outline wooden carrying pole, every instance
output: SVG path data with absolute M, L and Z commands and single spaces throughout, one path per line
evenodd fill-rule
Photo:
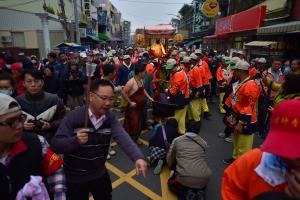
M 89 118 L 88 113 L 89 105 L 90 97 L 89 99 L 90 94 L 90 90 L 91 86 L 92 77 L 95 71 L 97 65 L 94 63 L 86 63 L 86 73 L 88 74 L 86 74 L 88 78 L 88 83 L 86 91 L 86 105 L 84 119 L 84 128 L 88 128 L 88 120 Z

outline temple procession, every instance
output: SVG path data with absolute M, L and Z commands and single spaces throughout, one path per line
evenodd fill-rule
M 300 200 L 300 0 L 294 0 L 124 0 L 0 0 L 0 199 L 9 200 L 222 200 Z

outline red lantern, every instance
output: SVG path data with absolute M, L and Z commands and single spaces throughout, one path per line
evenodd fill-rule
M 183 41 L 183 37 L 182 34 L 177 34 L 174 36 L 174 40 L 178 43 L 179 43 Z
M 145 39 L 145 38 L 143 34 L 137 34 L 135 40 L 136 38 L 136 43 L 140 45 L 140 44 L 144 43 Z

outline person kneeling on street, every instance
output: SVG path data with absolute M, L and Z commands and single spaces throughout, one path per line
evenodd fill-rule
M 154 172 L 155 175 L 159 175 L 163 165 L 165 163 L 166 155 L 169 149 L 170 145 L 175 138 L 179 136 L 178 129 L 178 124 L 176 120 L 177 119 L 172 118 L 168 119 L 165 125 L 163 125 L 159 123 L 154 126 L 153 130 L 152 135 L 149 142 L 150 155 L 149 159 L 150 165 L 157 163 L 155 164 L 157 164 L 153 172 Z
M 182 199 L 191 200 L 198 199 L 200 200 L 205 199 L 205 190 L 212 172 L 207 164 L 206 159 L 206 150 L 208 147 L 207 143 L 197 134 L 200 132 L 201 123 L 197 122 L 190 122 L 187 126 L 187 131 L 184 135 L 177 138 L 172 142 L 170 149 L 167 156 L 167 161 L 169 168 L 176 171 L 168 181 L 168 185 L 171 191 L 177 194 L 180 200 Z

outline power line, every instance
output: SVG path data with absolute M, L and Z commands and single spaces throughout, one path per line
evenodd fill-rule
M 120 1 L 132 3 L 136 3 L 147 4 L 153 4 L 168 5 L 179 5 L 188 4 L 185 2 L 180 3 L 178 2 L 161 2 L 155 1 L 157 2 L 148 1 L 144 1 L 128 0 L 117 0 Z

